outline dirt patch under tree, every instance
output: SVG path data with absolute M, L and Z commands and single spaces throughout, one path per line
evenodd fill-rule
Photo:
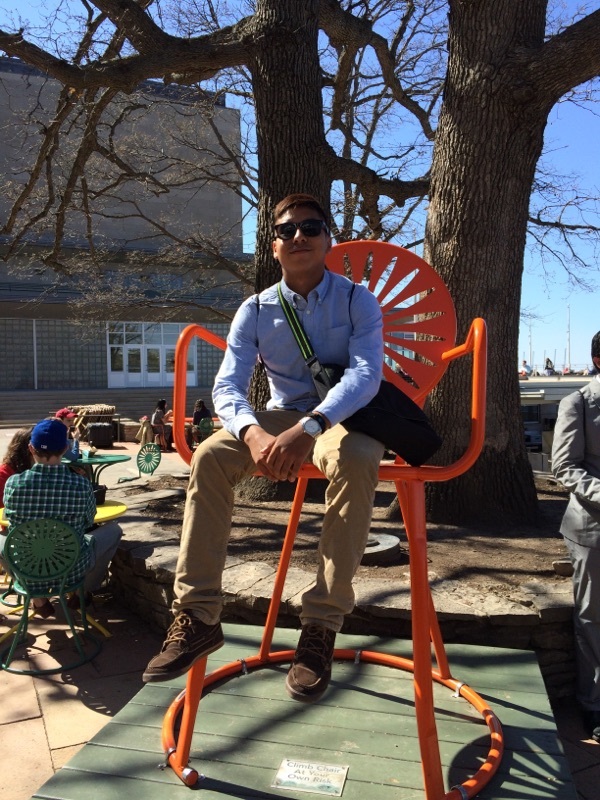
M 524 583 L 534 580 L 564 582 L 565 578 L 557 576 L 553 567 L 554 561 L 566 558 L 566 551 L 558 529 L 569 496 L 561 485 L 551 479 L 536 477 L 540 510 L 540 525 L 515 527 L 482 526 L 464 527 L 445 525 L 428 525 L 428 546 L 429 568 L 438 580 L 458 582 L 502 596 L 508 596 Z M 284 535 L 290 507 L 289 501 L 247 502 L 241 497 L 236 501 L 228 554 L 250 561 L 258 561 L 276 565 Z M 388 483 L 378 486 L 371 530 L 372 538 L 387 533 L 400 538 L 400 549 L 389 564 L 360 566 L 358 576 L 398 579 L 408 574 L 408 546 L 402 525 L 387 518 L 386 511 L 395 496 Z M 292 557 L 292 565 L 307 571 L 314 571 L 316 567 L 316 554 L 323 510 L 323 503 L 306 500 Z M 184 501 L 183 494 L 181 500 L 151 499 L 145 514 L 154 517 L 163 528 L 180 532 Z M 152 483 L 151 489 L 185 488 L 186 480 L 166 476 Z

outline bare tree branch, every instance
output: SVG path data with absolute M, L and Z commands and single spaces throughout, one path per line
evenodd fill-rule
M 524 73 L 518 78 L 519 86 L 518 97 L 523 102 L 535 102 L 547 110 L 573 88 L 600 75 L 600 10 L 596 10 L 549 39 L 539 50 L 527 53 Z M 523 65 L 519 64 L 519 72 Z

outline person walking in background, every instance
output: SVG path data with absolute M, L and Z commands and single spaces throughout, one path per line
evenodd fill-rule
M 574 623 L 577 670 L 577 698 L 584 712 L 585 723 L 592 738 L 600 743 L 600 376 L 596 376 L 581 389 L 570 394 L 560 402 L 552 449 L 552 470 L 555 476 L 570 493 L 569 501 L 560 530 L 573 565 Z M 600 369 L 600 330 L 592 339 L 591 350 L 592 360 L 596 368 Z
M 29 427 L 18 430 L 14 435 L 9 443 L 4 457 L 0 466 L 0 508 L 4 506 L 3 498 L 5 485 L 9 477 L 15 474 L 19 474 L 29 469 L 33 463 L 32 455 L 29 449 L 30 438 L 33 428 Z

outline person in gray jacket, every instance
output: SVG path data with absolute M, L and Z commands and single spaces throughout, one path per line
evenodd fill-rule
M 552 453 L 552 469 L 555 476 L 570 493 L 569 502 L 560 527 L 573 566 L 574 622 L 577 669 L 577 698 L 583 709 L 586 724 L 593 739 L 600 742 L 600 375 L 596 374 L 586 386 L 564 398 L 560 404 L 554 434 Z M 595 368 L 600 370 L 600 331 L 592 339 L 591 354 Z

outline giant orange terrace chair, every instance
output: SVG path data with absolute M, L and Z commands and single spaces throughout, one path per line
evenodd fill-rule
M 468 446 L 458 461 L 447 466 L 409 466 L 400 459 L 380 464 L 379 480 L 394 482 L 402 513 L 409 546 L 413 653 L 413 660 L 371 651 L 335 649 L 335 658 L 366 662 L 412 671 L 414 679 L 415 710 L 426 800 L 461 800 L 475 796 L 489 781 L 499 766 L 503 751 L 503 733 L 497 717 L 478 693 L 451 675 L 428 582 L 425 507 L 425 482 L 446 481 L 461 475 L 473 465 L 483 446 L 486 380 L 486 328 L 483 319 L 474 319 L 464 343 L 455 347 L 456 325 L 454 306 L 445 284 L 422 258 L 396 245 L 370 241 L 357 241 L 335 245 L 327 258 L 327 268 L 359 282 L 365 282 L 380 302 L 384 317 L 384 376 L 421 404 L 453 360 L 466 355 L 472 356 L 471 429 Z M 256 655 L 226 665 L 205 676 L 206 658 L 196 663 L 188 674 L 186 687 L 172 703 L 163 722 L 163 745 L 168 763 L 185 784 L 193 786 L 200 774 L 188 765 L 194 723 L 203 688 L 247 669 L 293 660 L 294 650 L 271 652 L 273 634 L 308 480 L 323 476 L 317 468 L 307 463 L 300 471 L 259 651 Z M 444 790 L 433 698 L 434 680 L 463 697 L 481 713 L 490 731 L 490 748 L 486 760 L 476 773 L 461 785 Z M 190 325 L 181 333 L 176 351 L 174 398 L 174 435 L 178 453 L 189 463 L 192 457 L 184 433 L 187 351 L 191 340 L 196 336 L 224 350 L 226 341 L 198 325 Z M 179 735 L 175 736 L 176 723 L 180 722 Z M 432 665 L 431 646 L 436 660 Z

